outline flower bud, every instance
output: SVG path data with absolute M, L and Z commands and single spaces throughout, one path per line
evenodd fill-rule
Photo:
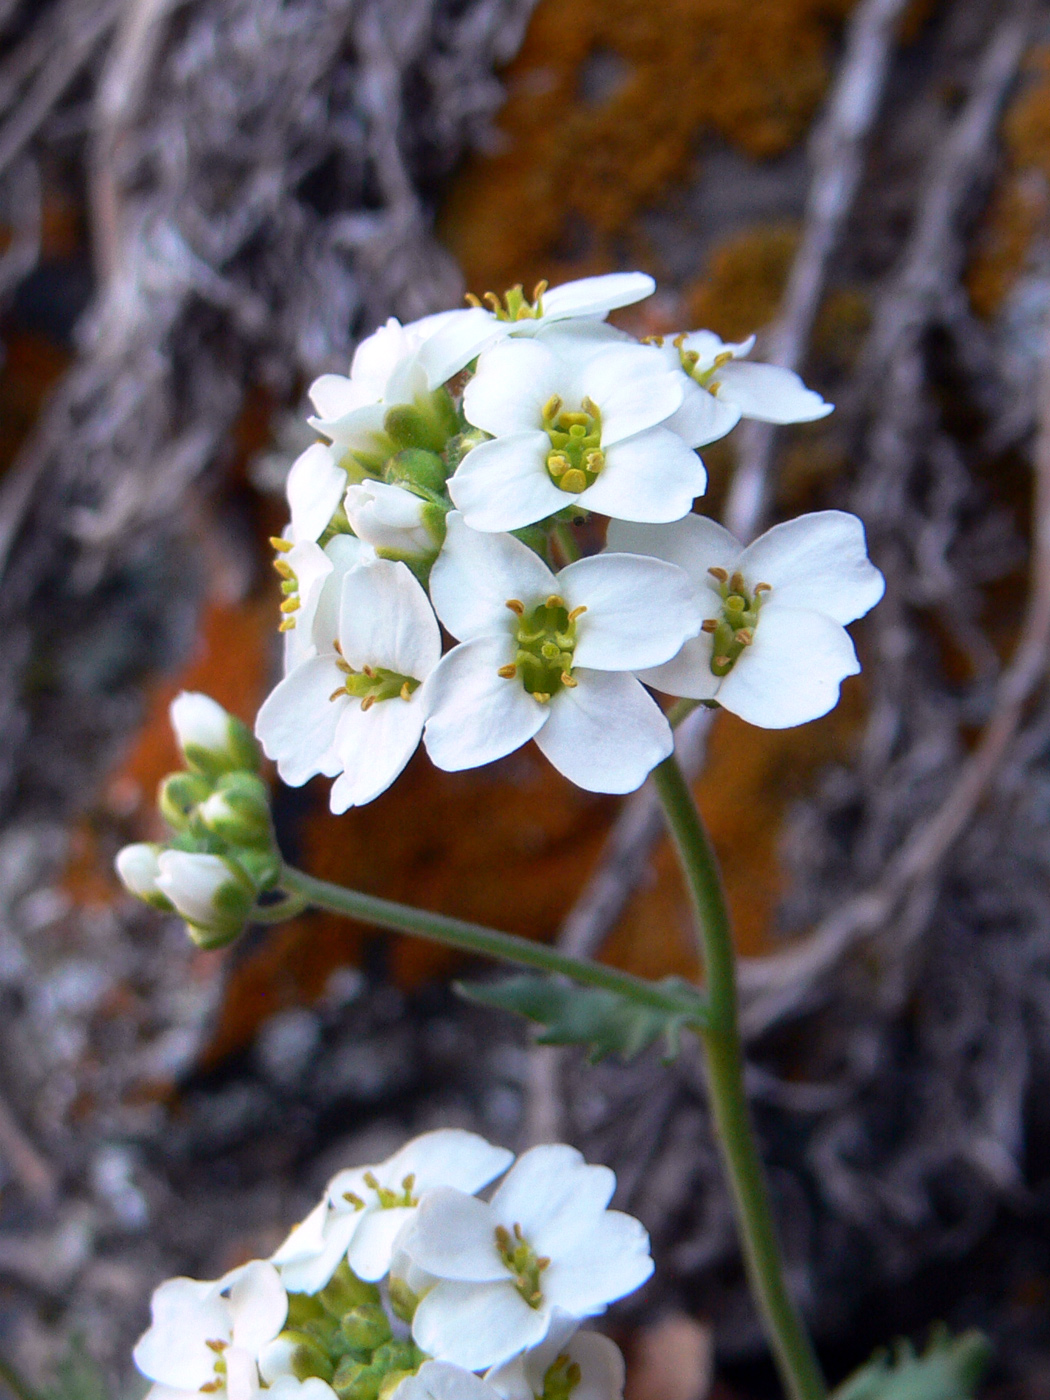
M 177 831 L 186 830 L 197 807 L 208 798 L 212 790 L 211 785 L 197 774 L 181 771 L 169 775 L 161 782 L 158 792 L 158 807 L 165 820 Z
M 442 457 L 436 453 L 419 449 L 406 449 L 389 458 L 383 467 L 383 478 L 388 484 L 422 488 L 428 492 L 439 493 L 444 488 L 448 473 L 448 469 Z
M 345 499 L 346 514 L 356 535 L 386 556 L 404 559 L 434 556 L 441 543 L 441 537 L 435 538 L 429 522 L 434 510 L 424 500 L 402 487 L 375 481 L 369 481 L 348 487 Z
M 233 942 L 243 932 L 256 899 L 257 887 L 236 861 L 212 854 L 168 850 L 161 853 L 156 885 L 186 922 L 191 939 L 202 948 L 220 948 Z
M 258 1363 L 259 1370 L 264 1380 L 271 1384 L 282 1376 L 292 1375 L 301 1382 L 316 1375 L 326 1382 L 331 1380 L 334 1369 L 333 1363 L 316 1339 L 308 1333 L 292 1327 L 286 1327 L 273 1341 L 267 1344 L 259 1354 Z
M 187 764 L 193 769 L 206 776 L 215 776 L 238 769 L 257 771 L 260 761 L 258 748 L 247 726 L 227 712 L 212 698 L 197 692 L 182 692 L 173 702 L 170 708 L 171 721 Z
M 200 806 L 199 815 L 201 822 L 208 831 L 233 846 L 248 846 L 269 849 L 272 845 L 272 831 L 268 790 L 260 778 L 252 773 L 239 771 L 226 774 L 219 780 L 215 790 Z
M 160 873 L 159 858 L 163 848 L 153 844 L 137 843 L 125 847 L 118 853 L 115 862 L 116 871 L 124 886 L 129 892 L 154 907 L 169 912 L 173 909 L 173 905 L 157 886 L 157 879 Z
M 371 1351 L 391 1339 L 392 1333 L 389 1321 L 381 1304 L 371 1304 L 354 1307 L 344 1314 L 341 1320 L 340 1329 L 347 1343 L 356 1350 Z
M 353 1273 L 344 1257 L 329 1281 L 316 1297 L 322 1308 L 334 1318 L 340 1318 L 348 1311 L 359 1306 L 373 1306 L 379 1304 L 381 1295 L 376 1285 L 360 1279 Z
M 384 418 L 384 430 L 398 449 L 417 448 L 435 452 L 442 452 L 449 438 L 458 431 L 460 424 L 452 401 L 446 390 L 440 389 L 429 395 L 418 399 L 413 404 L 400 404 L 389 409 Z

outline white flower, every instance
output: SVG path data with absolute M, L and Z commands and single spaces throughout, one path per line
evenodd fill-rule
M 375 552 L 369 544 L 353 536 L 341 533 L 334 536 L 323 550 L 316 543 L 304 541 L 280 552 L 275 566 L 287 582 L 295 586 L 290 596 L 298 601 L 298 607 L 287 610 L 281 629 L 285 635 L 284 668 L 286 674 L 303 661 L 323 651 L 331 651 L 338 634 L 338 617 L 343 578 L 352 567 L 375 559 Z
M 257 890 L 247 874 L 235 861 L 218 855 L 169 849 L 159 854 L 156 888 L 185 920 L 195 941 L 205 947 L 220 947 L 233 940 L 242 932 L 256 898 Z
M 431 526 L 435 508 L 412 492 L 401 487 L 374 480 L 348 487 L 345 498 L 345 510 L 351 526 L 358 537 L 388 556 L 404 558 L 420 558 L 434 555 L 441 544 Z
M 746 548 L 714 521 L 694 514 L 660 529 L 612 522 L 608 547 L 638 551 L 676 563 L 690 575 L 706 618 L 703 629 L 668 663 L 640 672 L 643 680 L 666 693 L 699 699 L 712 699 L 750 723 L 766 728 L 787 728 L 817 718 L 835 706 L 842 680 L 860 669 L 851 639 L 843 626 L 868 612 L 881 599 L 885 580 L 867 557 L 863 524 L 854 516 L 834 510 L 805 515 L 775 526 Z
M 217 775 L 242 768 L 252 770 L 257 768 L 259 759 L 257 749 L 246 726 L 210 697 L 199 692 L 181 692 L 169 706 L 170 720 L 180 747 L 189 766 L 209 775 Z
M 807 388 L 797 373 L 780 366 L 744 361 L 756 342 L 754 335 L 741 344 L 725 343 L 711 331 L 699 330 L 679 336 L 661 346 L 667 364 L 680 370 L 685 393 L 681 407 L 666 424 L 692 447 L 700 447 L 727 434 L 742 417 L 777 424 L 804 422 L 823 418 L 834 409 L 816 392 Z
M 135 843 L 120 849 L 115 860 L 116 871 L 124 886 L 130 893 L 155 906 L 167 910 L 172 908 L 170 901 L 158 888 L 157 879 L 160 873 L 159 857 L 163 848 L 158 845 L 149 843 Z
M 440 631 L 426 595 L 404 564 L 377 559 L 351 567 L 342 579 L 337 635 L 332 645 L 296 666 L 278 685 L 259 710 L 255 733 L 286 783 L 297 787 L 319 772 L 337 777 L 329 800 L 334 813 L 371 801 L 397 777 L 418 745 L 426 714 L 419 688 L 441 656 Z
M 417 1372 L 401 1381 L 388 1400 L 502 1400 L 502 1396 L 483 1379 L 462 1367 L 441 1361 L 425 1361 Z
M 655 281 L 646 274 L 636 272 L 608 274 L 569 282 L 549 290 L 541 282 L 530 304 L 523 296 L 520 286 L 507 293 L 502 304 L 492 293 L 485 297 L 491 309 L 476 305 L 470 309 L 443 314 L 441 325 L 431 329 L 437 318 L 428 318 L 431 324 L 425 327 L 430 333 L 420 347 L 419 356 L 433 384 L 443 383 L 456 374 L 486 348 L 507 337 L 532 337 L 553 325 L 578 318 L 599 322 L 611 311 L 644 299 L 655 290 Z
M 468 453 L 449 482 L 449 493 L 471 528 L 488 531 L 512 530 L 548 517 L 572 504 L 620 519 L 669 522 L 685 514 L 707 483 L 703 464 L 678 435 L 659 425 L 682 403 L 683 375 L 668 370 L 658 351 L 640 345 L 589 346 L 579 354 L 565 353 L 573 339 L 562 337 L 549 340 L 512 340 L 484 353 L 464 393 L 463 412 L 470 423 L 494 436 Z
M 346 469 L 341 465 L 342 453 L 328 443 L 316 442 L 305 450 L 291 466 L 285 487 L 291 518 L 288 534 L 293 543 L 316 542 L 327 528 L 339 506 L 347 486 L 348 478 Z
M 151 1304 L 151 1325 L 133 1350 L 134 1362 L 142 1374 L 162 1386 L 180 1392 L 226 1395 L 231 1400 L 248 1400 L 260 1389 L 256 1362 L 260 1351 L 280 1333 L 287 1315 L 287 1296 L 276 1269 L 269 1263 L 254 1261 L 214 1282 L 204 1282 L 183 1278 L 170 1279 L 155 1290 Z
M 381 1279 L 391 1267 L 395 1240 L 404 1225 L 414 1217 L 417 1204 L 427 1191 L 439 1186 L 452 1186 L 469 1193 L 479 1190 L 504 1171 L 513 1159 L 511 1151 L 493 1146 L 477 1135 L 460 1129 L 441 1129 L 418 1136 L 381 1164 L 341 1171 L 329 1183 L 322 1201 L 272 1256 L 288 1289 L 314 1294 L 327 1284 L 344 1255 L 357 1276 L 369 1282 Z M 406 1276 L 410 1284 L 417 1282 L 408 1271 Z
M 549 1332 L 542 1343 L 487 1373 L 484 1380 L 505 1400 L 541 1400 L 551 1380 L 556 1383 L 550 1388 L 560 1395 L 568 1389 L 572 1400 L 622 1400 L 625 1372 L 623 1355 L 611 1339 L 593 1331 L 579 1331 L 576 1319 L 556 1313 Z
M 564 1145 L 535 1147 L 521 1156 L 488 1202 L 445 1187 L 428 1194 L 400 1244 L 420 1266 L 441 1279 L 420 1302 L 413 1321 L 413 1340 L 432 1356 L 473 1370 L 498 1365 L 543 1341 L 551 1327 L 565 1315 L 578 1319 L 603 1312 L 608 1303 L 638 1288 L 652 1273 L 648 1236 L 637 1219 L 606 1209 L 615 1187 L 615 1175 L 605 1167 L 588 1166 L 576 1150 Z
M 424 741 L 437 767 L 455 771 L 494 761 L 534 738 L 550 762 L 577 785 L 595 791 L 633 791 L 674 746 L 670 730 L 657 705 L 628 671 L 673 655 L 702 621 L 688 579 L 670 566 L 654 571 L 654 561 L 631 555 L 608 555 L 580 560 L 554 575 L 536 554 L 511 536 L 472 532 L 457 511 L 449 514 L 447 540 L 431 574 L 431 593 L 439 618 L 462 643 L 443 657 L 424 689 L 429 716 Z

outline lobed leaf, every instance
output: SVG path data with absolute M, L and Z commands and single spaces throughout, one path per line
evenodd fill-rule
M 943 1326 L 935 1331 L 924 1354 L 918 1356 L 909 1341 L 896 1342 L 892 1354 L 882 1349 L 843 1382 L 832 1394 L 831 1400 L 967 1400 L 973 1396 L 991 1358 L 991 1347 L 987 1338 L 975 1329 L 953 1338 Z

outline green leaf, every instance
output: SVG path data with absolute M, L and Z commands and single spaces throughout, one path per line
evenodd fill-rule
M 545 1027 L 537 1043 L 555 1045 L 578 1044 L 589 1048 L 592 1063 L 614 1053 L 630 1060 L 662 1036 L 666 1045 L 665 1061 L 673 1060 L 679 1052 L 681 1030 L 690 1027 L 698 1028 L 704 1023 L 705 1005 L 694 989 L 682 979 L 671 977 L 654 984 L 680 1004 L 663 1008 L 642 1004 L 614 991 L 572 984 L 554 976 L 520 974 L 497 983 L 456 983 L 456 992 L 472 1001 L 518 1014 Z
M 942 1325 L 934 1331 L 924 1355 L 918 1356 L 909 1341 L 899 1341 L 894 1344 L 892 1355 L 884 1349 L 879 1351 L 832 1393 L 831 1400 L 968 1400 L 975 1392 L 991 1357 L 991 1344 L 981 1332 L 972 1330 L 953 1338 Z

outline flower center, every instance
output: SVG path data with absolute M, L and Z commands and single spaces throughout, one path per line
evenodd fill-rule
M 532 1247 L 524 1238 L 520 1224 L 515 1223 L 512 1233 L 502 1226 L 497 1226 L 495 1230 L 496 1246 L 501 1259 L 514 1278 L 514 1286 L 529 1306 L 537 1310 L 542 1304 L 541 1274 L 552 1262 L 546 1257 L 538 1257 Z
M 216 1359 L 213 1366 L 215 1377 L 198 1388 L 202 1394 L 213 1394 L 222 1390 L 226 1383 L 227 1364 L 223 1354 L 227 1349 L 229 1344 L 225 1340 L 211 1339 L 205 1342 L 206 1346 L 216 1354 Z
M 531 304 L 524 295 L 522 285 L 518 284 L 506 292 L 502 300 L 493 292 L 486 292 L 481 300 L 469 292 L 466 297 L 469 304 L 475 307 L 481 307 L 483 301 L 498 321 L 509 322 L 543 318 L 542 298 L 549 284 L 544 280 L 535 285 Z
M 703 369 L 699 369 L 700 357 L 697 352 L 685 348 L 685 335 L 681 334 L 673 342 L 678 351 L 682 369 L 702 388 L 715 395 L 719 387 L 719 382 L 716 377 L 719 370 L 734 359 L 733 351 L 724 351 L 717 354 L 712 362 Z
M 361 709 L 367 712 L 376 702 L 398 698 L 408 701 L 420 684 L 419 680 L 385 668 L 365 665 L 361 671 L 356 671 L 345 661 L 338 640 L 332 643 L 339 656 L 337 667 L 345 676 L 344 683 L 329 696 L 331 702 L 346 694 L 361 699 Z
M 710 666 L 714 675 L 721 677 L 729 673 L 747 646 L 751 645 L 758 622 L 763 593 L 771 591 L 771 584 L 759 582 L 751 590 L 739 571 L 732 574 L 720 567 L 712 567 L 708 571 L 714 580 L 716 589 L 722 600 L 720 616 L 703 621 L 702 631 L 714 635 Z
M 415 1173 L 410 1173 L 404 1177 L 401 1184 L 402 1190 L 398 1192 L 381 1185 L 373 1172 L 369 1171 L 364 1174 L 364 1182 L 375 1194 L 381 1209 L 412 1207 L 418 1206 L 418 1198 L 413 1194 L 416 1178 Z M 344 1192 L 343 1196 L 356 1210 L 365 1209 L 366 1202 L 354 1192 Z
M 500 668 L 498 674 L 506 680 L 519 676 L 523 687 L 540 703 L 546 703 L 563 688 L 573 688 L 578 684 L 571 675 L 576 636 L 576 621 L 587 608 L 582 605 L 569 611 L 560 595 L 550 595 L 544 602 L 527 611 L 519 599 L 508 599 L 506 605 L 519 620 L 515 633 L 517 649 L 514 661 Z
M 547 471 L 554 484 L 567 493 L 579 494 L 593 484 L 606 462 L 601 447 L 601 414 L 597 405 L 588 397 L 583 398 L 580 412 L 565 412 L 561 397 L 553 395 L 542 409 L 543 425 L 552 445 L 546 459 Z
M 572 1392 L 579 1384 L 582 1378 L 580 1366 L 564 1353 L 558 1356 L 545 1373 L 543 1379 L 543 1387 L 539 1400 L 568 1400 Z

